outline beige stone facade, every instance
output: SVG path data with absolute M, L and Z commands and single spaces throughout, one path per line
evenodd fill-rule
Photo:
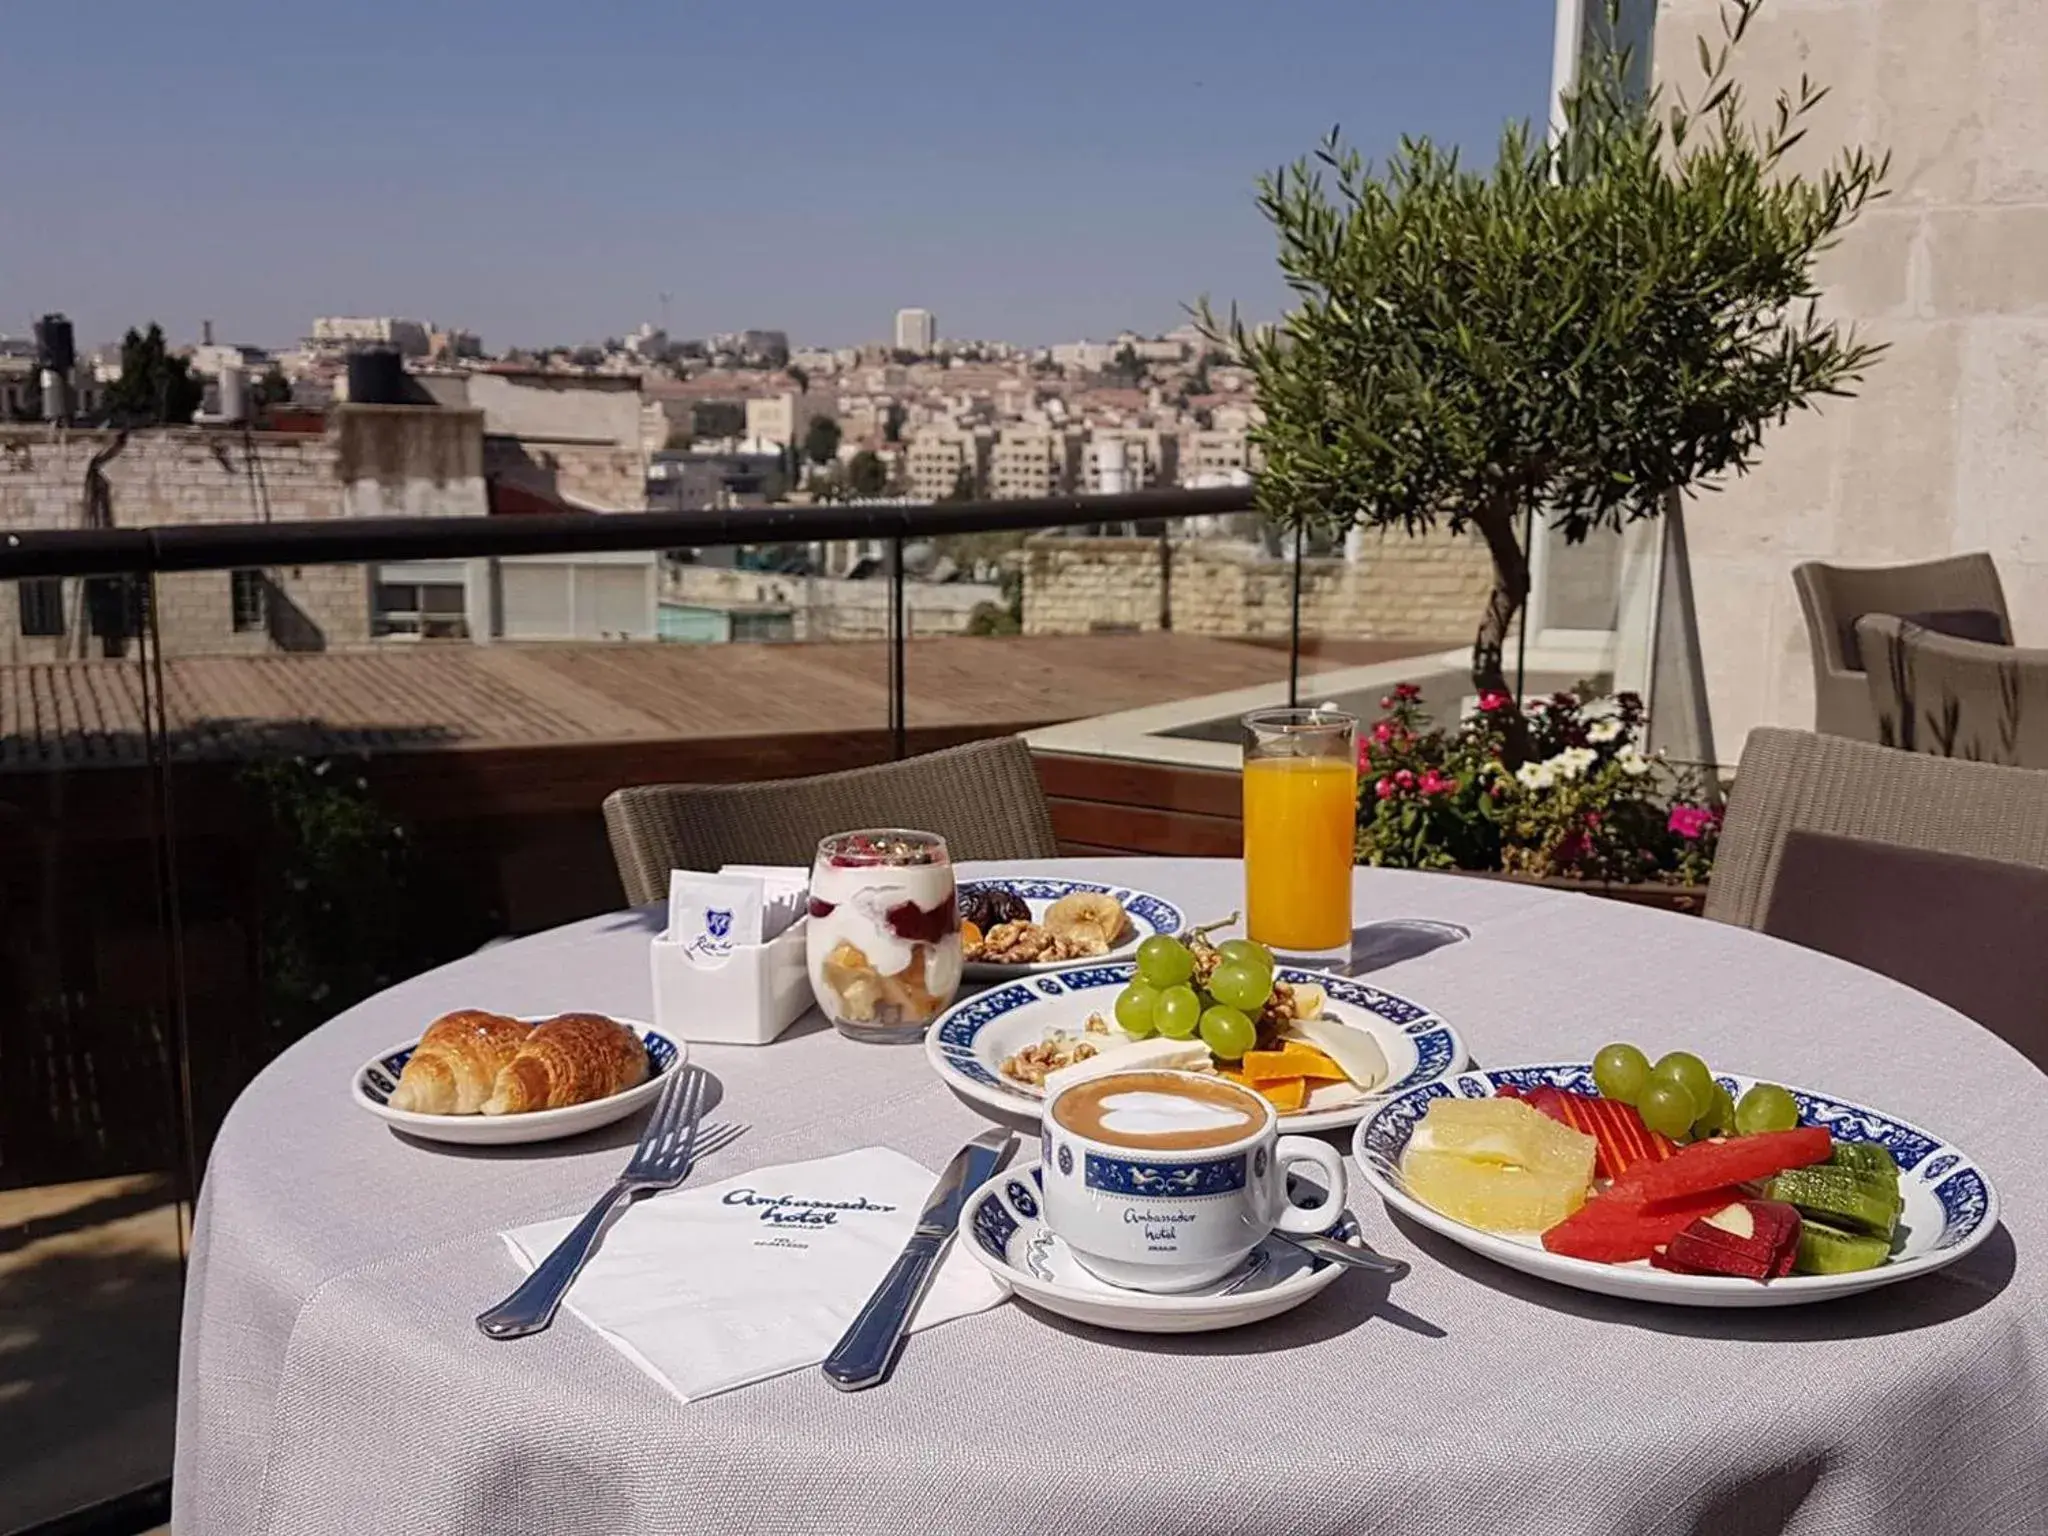
M 1162 629 L 1162 606 L 1170 604 L 1170 628 L 1182 633 L 1276 637 L 1289 634 L 1292 597 L 1292 563 L 1259 553 L 1236 541 L 1196 539 L 1169 543 L 1170 573 L 1162 594 L 1162 545 L 1158 539 L 1038 536 L 1026 544 L 1023 629 L 1032 635 Z M 1428 638 L 1453 643 L 1470 638 L 1491 587 L 1491 568 L 1482 545 L 1440 533 L 1422 536 L 1371 533 L 1358 542 L 1358 558 L 1310 558 L 1302 569 L 1302 623 L 1304 635 L 1357 639 Z
M 1080 432 L 1028 426 L 1006 426 L 997 432 L 990 457 L 989 490 L 992 497 L 1013 499 L 1045 497 L 1073 492 L 1080 478 L 1083 438 Z
M 952 494 L 964 475 L 977 492 L 988 482 L 990 470 L 990 441 L 987 434 L 955 429 L 928 429 L 912 435 L 904 452 L 904 482 L 908 494 L 916 498 L 937 501 Z
M 1891 196 L 1873 206 L 1822 266 L 1823 313 L 1856 321 L 1868 337 L 1890 344 L 1852 401 L 1830 401 L 1770 434 L 1753 473 L 1689 505 L 1687 531 L 1718 758 L 1733 761 L 1749 728 L 1768 722 L 1810 728 L 1813 717 L 1808 645 L 1789 571 L 1801 559 L 1881 565 L 1982 548 L 1997 559 L 2021 644 L 2048 645 L 2048 520 L 2041 511 L 2048 480 L 2048 90 L 2048 4 L 2024 0 L 1770 0 L 1740 52 L 1744 87 L 1759 104 L 1806 73 L 1831 89 L 1797 155 L 1807 169 L 1849 142 L 1892 151 Z M 1667 88 L 1697 79 L 1694 36 L 1718 28 L 1716 0 L 1667 0 L 1657 20 L 1656 65 Z
M 485 512 L 479 414 L 424 407 L 337 406 L 323 435 L 177 428 L 117 433 L 29 427 L 0 428 L 0 529 L 66 530 L 89 526 L 87 478 L 95 472 L 105 485 L 105 511 L 116 528 L 323 520 L 379 515 L 474 516 Z M 170 573 L 157 577 L 150 596 L 165 655 L 244 654 L 357 646 L 371 642 L 372 568 L 360 564 Z M 142 597 L 102 583 L 66 580 L 25 592 L 19 581 L 0 594 L 0 663 L 130 654 L 145 619 Z

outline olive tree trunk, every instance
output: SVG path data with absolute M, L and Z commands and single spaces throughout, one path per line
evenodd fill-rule
M 1512 501 L 1502 497 L 1477 510 L 1472 519 L 1486 543 L 1494 566 L 1494 582 L 1474 640 L 1471 677 L 1479 694 L 1496 693 L 1517 697 L 1504 675 L 1504 646 L 1508 632 L 1527 601 L 1530 580 L 1528 557 L 1517 536 L 1517 509 Z M 1525 754 L 1527 735 L 1519 707 L 1510 711 L 1506 722 L 1510 757 L 1518 763 Z

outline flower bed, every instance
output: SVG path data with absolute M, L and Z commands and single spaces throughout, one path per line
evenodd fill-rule
M 1697 887 L 1709 878 L 1723 814 L 1708 779 L 1641 752 L 1642 703 L 1633 693 L 1587 700 L 1568 692 L 1520 705 L 1506 693 L 1483 694 L 1478 709 L 1454 726 L 1437 726 L 1419 706 L 1420 689 L 1403 683 L 1381 701 L 1382 715 L 1361 738 L 1357 855 L 1360 863 L 1401 868 L 1459 870 L 1592 885 Z

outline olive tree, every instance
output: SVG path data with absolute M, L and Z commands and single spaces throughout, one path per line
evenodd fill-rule
M 1426 139 L 1406 139 L 1382 167 L 1331 135 L 1314 155 L 1260 179 L 1257 204 L 1274 229 L 1293 306 L 1276 327 L 1254 329 L 1197 305 L 1200 323 L 1255 371 L 1263 419 L 1251 434 L 1264 459 L 1257 495 L 1269 516 L 1337 531 L 1358 522 L 1414 532 L 1440 525 L 1485 539 L 1495 582 L 1475 639 L 1472 676 L 1479 689 L 1505 691 L 1502 646 L 1529 593 L 1529 566 L 1517 529 L 1534 512 L 1573 540 L 1658 512 L 1669 493 L 1748 468 L 1767 429 L 1821 396 L 1845 394 L 1880 349 L 1818 316 L 1812 265 L 1870 200 L 1880 196 L 1887 162 L 1857 147 L 1804 174 L 1787 162 L 1826 91 L 1806 79 L 1759 112 L 1747 103 L 1730 67 L 1762 0 L 1726 0 L 1718 44 L 1700 39 L 1696 101 L 1677 90 L 1629 91 L 1627 55 L 1611 50 L 1589 62 L 1552 139 L 1511 123 L 1490 170 L 1474 170 Z

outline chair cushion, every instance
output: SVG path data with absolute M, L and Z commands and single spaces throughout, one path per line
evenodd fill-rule
M 2048 913 L 2048 871 L 2031 865 L 1945 853 L 1796 829 L 1787 834 L 1762 930 L 1888 976 L 1951 1006 L 1990 1029 L 2042 1067 L 2048 1068 L 2048 945 L 2042 942 L 2044 913 Z
M 1966 608 L 1922 611 L 1897 615 L 1904 622 L 1948 636 L 1994 645 L 2011 645 L 2011 640 L 2004 618 L 1993 610 Z M 1855 630 L 1856 620 L 1863 616 L 1859 614 L 1849 620 L 1843 639 L 1844 659 L 1851 671 L 1865 671 Z

